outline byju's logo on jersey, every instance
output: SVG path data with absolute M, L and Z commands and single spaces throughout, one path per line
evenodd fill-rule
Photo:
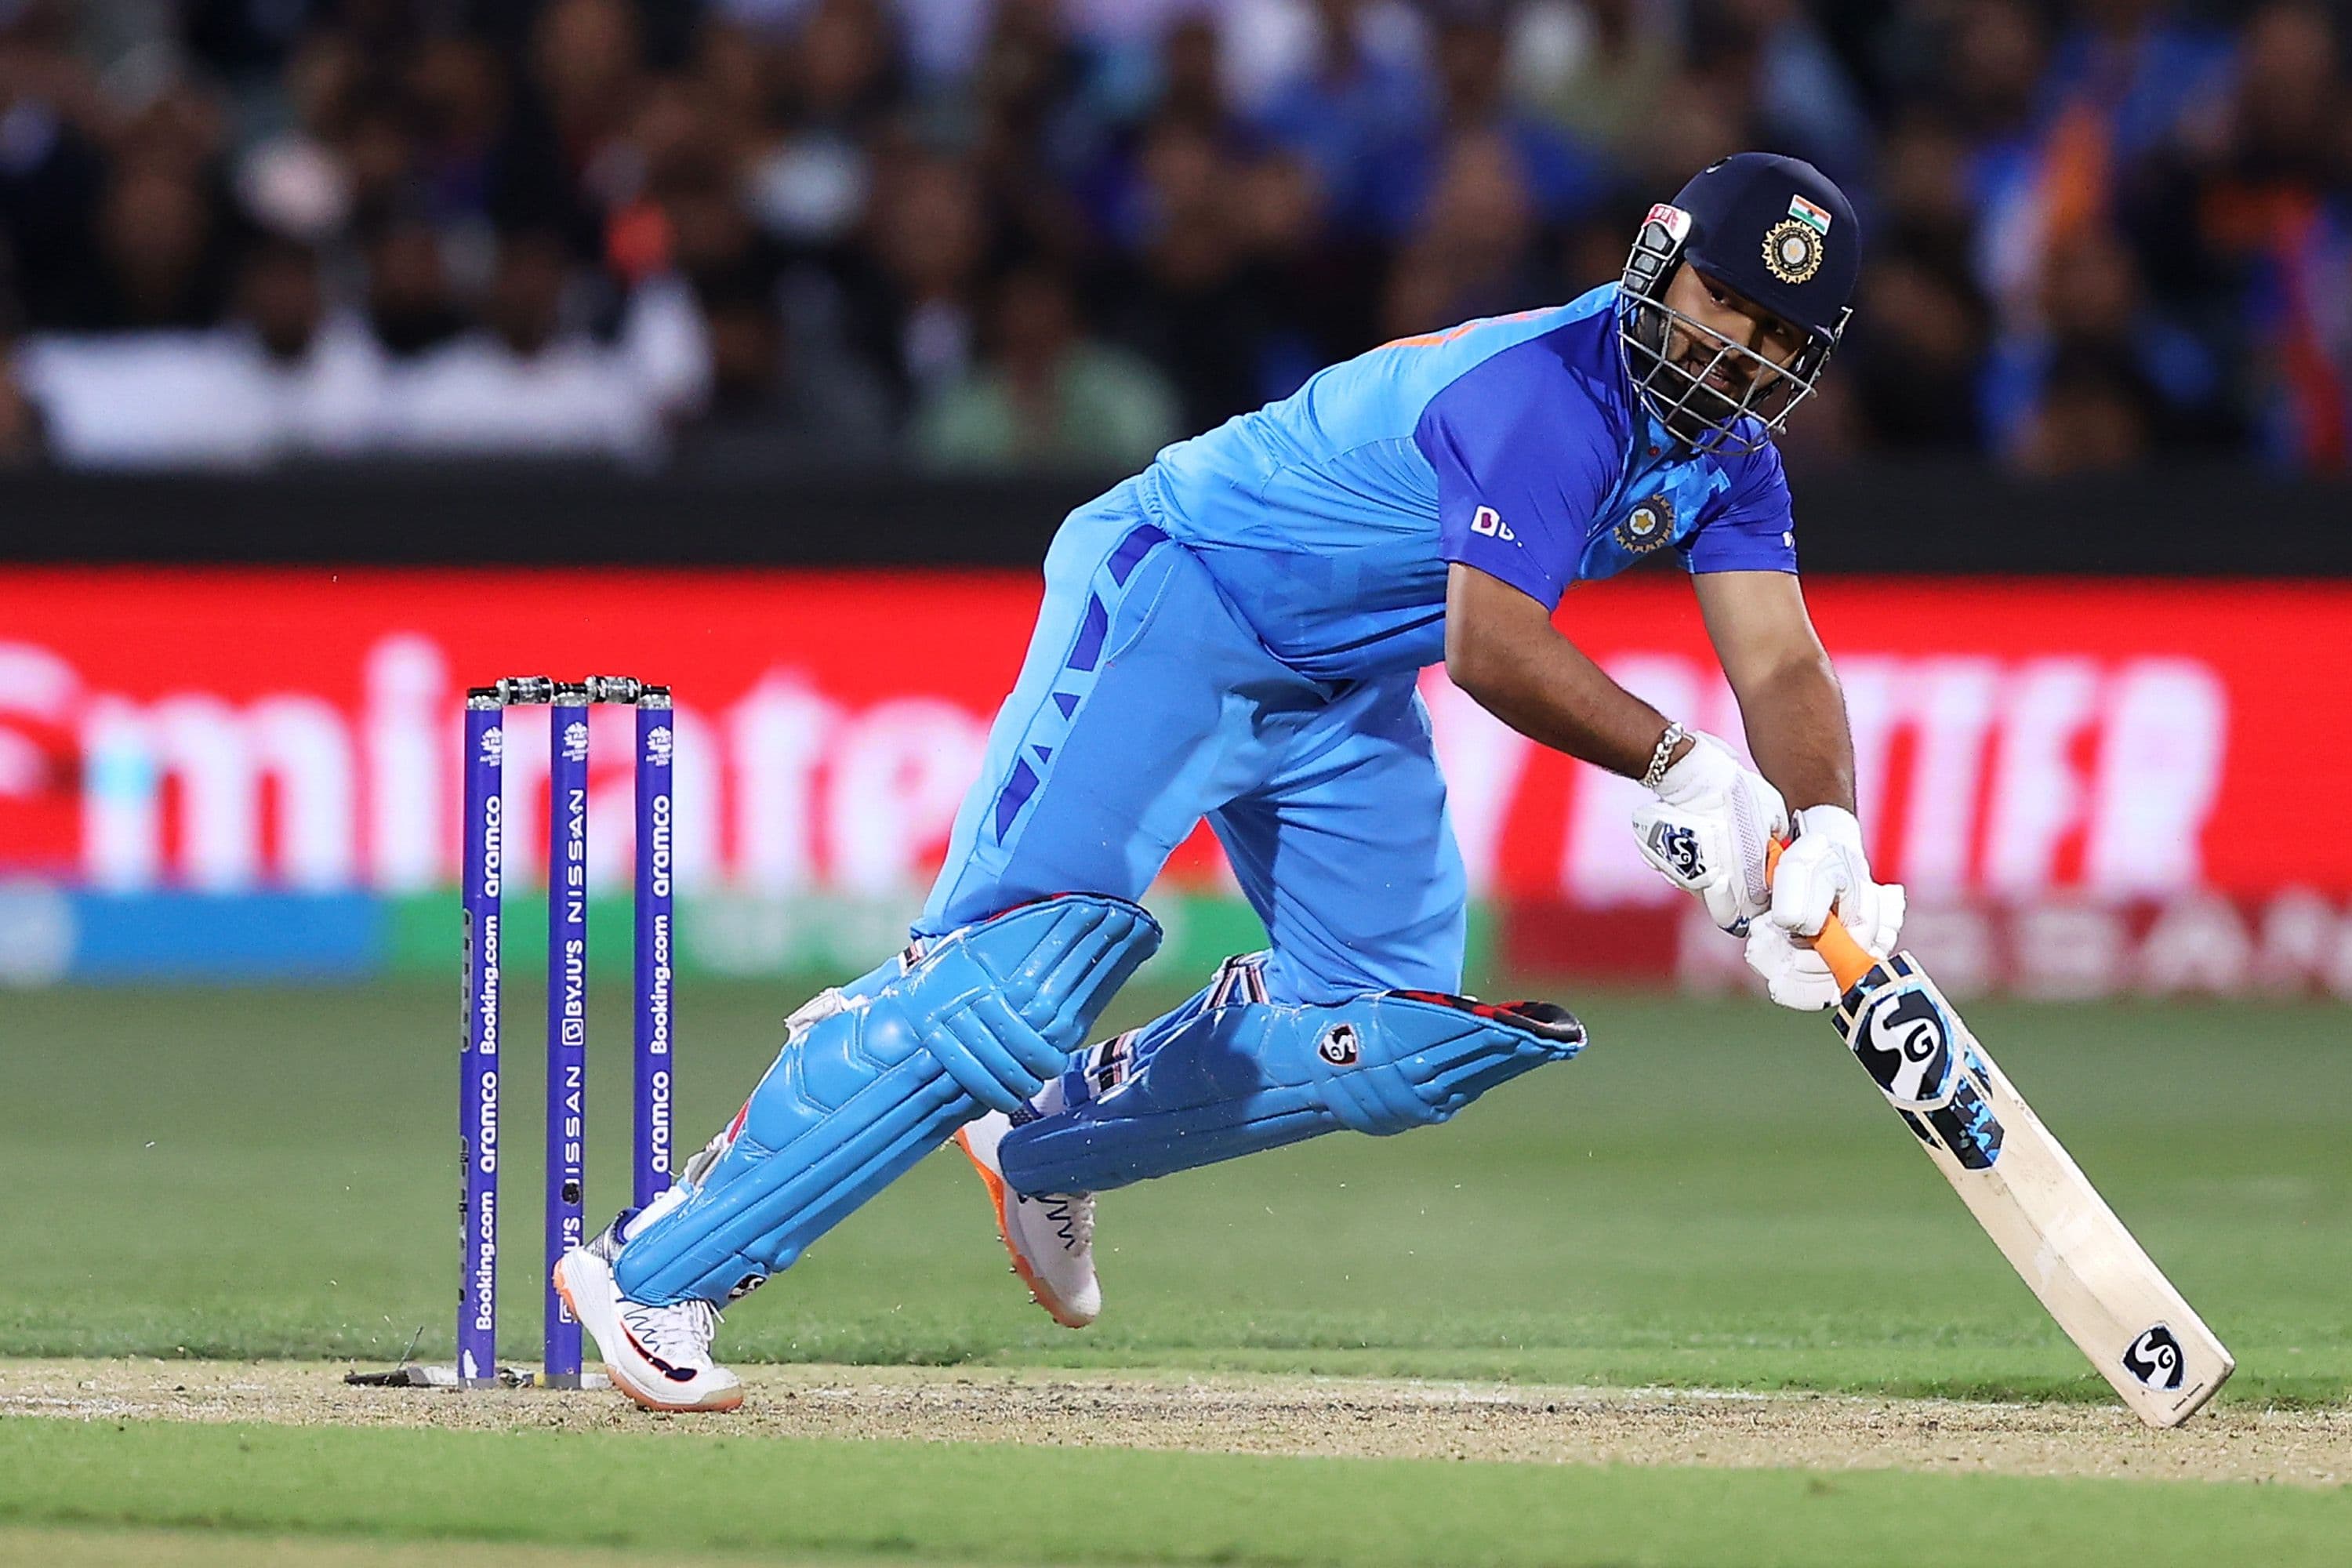
M 1493 508 L 1482 505 L 1475 510 L 1471 524 L 1471 531 L 1476 534 L 1496 538 L 1505 542 L 1516 542 L 1516 536 Z
M 1618 523 L 1612 533 L 1619 547 L 1633 555 L 1643 555 L 1673 542 L 1675 514 L 1673 499 L 1662 491 L 1640 502 Z

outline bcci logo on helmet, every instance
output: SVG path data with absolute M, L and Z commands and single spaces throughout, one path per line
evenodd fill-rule
M 665 768 L 672 763 L 674 752 L 673 731 L 667 726 L 657 726 L 648 731 L 645 742 L 646 755 L 649 765 Z
M 1821 270 L 1825 247 L 1822 236 L 1802 221 L 1793 218 L 1781 221 L 1767 232 L 1763 243 L 1763 258 L 1771 276 L 1782 283 L 1799 286 L 1811 280 Z

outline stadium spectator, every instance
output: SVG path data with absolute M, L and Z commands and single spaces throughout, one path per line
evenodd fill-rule
M 758 289 L 738 284 L 704 295 L 709 347 L 711 384 L 709 411 L 688 437 L 687 451 L 705 466 L 853 468 L 887 463 L 892 455 L 893 425 L 890 397 L 882 383 L 859 362 L 793 337 L 774 300 Z
M 230 253 L 217 208 L 204 185 L 192 174 L 159 164 L 121 166 L 100 201 L 96 220 L 98 266 L 72 326 L 87 331 L 182 330 L 200 328 L 219 321 L 226 305 Z
M 1247 266 L 1245 287 L 1265 316 L 1264 336 L 1258 347 L 1259 393 L 1265 399 L 1286 395 L 1316 371 L 1374 342 L 1383 257 L 1379 246 L 1337 231 L 1330 222 L 1327 195 L 1308 162 L 1297 155 L 1274 152 L 1252 159 L 1234 172 L 1234 184 L 1227 196 Z
M 384 356 L 362 324 L 326 305 L 315 256 L 293 241 L 275 240 L 258 247 L 247 258 L 236 289 L 236 314 L 227 325 L 208 330 L 47 337 L 28 343 L 18 360 L 25 384 L 40 406 L 56 452 L 68 464 L 89 468 L 256 467 L 273 461 L 356 455 L 376 439 L 384 417 Z
M 1724 53 L 1739 55 L 1750 77 L 1754 105 L 1751 139 L 1804 157 L 1838 179 L 1858 182 L 1868 174 L 1872 129 L 1860 102 L 1858 88 L 1845 72 L 1820 23 L 1796 0 L 1701 0 L 1695 9 L 1701 35 L 1722 39 Z
M 1213 136 L 1185 121 L 1171 119 L 1153 129 L 1140 156 L 1146 231 L 1134 267 L 1118 268 L 1107 287 L 1114 335 L 1165 369 L 1178 388 L 1185 427 L 1203 430 L 1265 401 L 1261 345 L 1265 331 L 1263 305 L 1249 276 L 1233 186 L 1241 176 Z
M 2248 415 L 2263 448 L 2285 462 L 2314 468 L 2342 468 L 2352 461 L 2352 323 L 2344 304 L 2352 295 L 2352 137 L 2346 132 L 2352 99 L 2338 64 L 2342 42 L 2329 13 L 2314 5 L 2289 3 L 2265 5 L 2248 23 L 2230 92 L 2208 113 L 2192 120 L 2173 155 L 2147 171 L 2137 224 L 2153 282 L 2202 315 L 2211 337 L 2247 343 L 2252 358 Z
M 1383 336 L 1399 337 L 1433 331 L 1473 317 L 1501 314 L 1557 301 L 1564 294 L 1561 281 L 1541 263 L 1536 200 L 1517 145 L 1498 130 L 1480 128 L 1450 139 L 1426 208 L 1391 272 L 1390 291 L 1383 313 Z
M 877 0 L 825 0 L 812 9 L 794 42 L 774 61 L 772 136 L 756 155 L 751 176 L 750 198 L 764 229 L 782 241 L 806 246 L 826 246 L 844 240 L 862 218 L 872 183 L 873 144 L 904 90 L 897 38 Z
M 2016 466 L 2027 473 L 2046 476 L 2119 470 L 2143 462 L 2153 449 L 2158 425 L 2158 399 L 2136 363 L 2098 345 L 2069 345 L 2059 350 L 2047 372 L 2043 391 L 2012 452 Z
M 1605 194 L 1609 174 L 1599 160 L 1557 125 L 1519 107 L 1507 93 L 1496 89 L 1507 77 L 1507 34 L 1497 15 L 1484 7 L 1451 15 L 1437 30 L 1433 54 L 1438 106 L 1431 133 L 1383 173 L 1385 177 L 1412 188 L 1412 199 L 1424 216 L 1460 172 L 1447 163 L 1465 142 L 1490 142 L 1511 160 L 1536 213 L 1546 224 L 1568 223 L 1591 208 Z
M 991 247 L 991 232 L 979 182 L 968 165 L 930 153 L 913 153 L 899 159 L 880 182 L 864 250 L 843 279 L 856 342 L 887 378 L 903 405 L 961 378 L 974 353 L 976 298 Z
M 248 345 L 244 362 L 257 384 L 252 394 L 272 405 L 278 456 L 309 458 L 357 455 L 370 448 L 381 416 L 388 366 L 383 354 L 356 314 L 331 305 L 317 253 L 294 240 L 276 239 L 260 242 L 247 256 L 238 282 L 236 320 L 230 331 Z
M 430 226 L 413 222 L 394 226 L 379 235 L 368 251 L 366 311 L 371 329 L 383 350 L 395 359 L 411 359 L 456 338 L 467 325 L 450 286 L 440 237 Z
M 933 394 L 917 419 L 916 449 L 926 463 L 943 469 L 982 470 L 1036 468 L 1107 471 L 1140 466 L 1181 432 L 1177 395 L 1145 360 L 1082 335 L 1073 292 L 1064 279 L 1033 268 L 1011 273 L 998 289 L 990 321 L 991 353 L 982 366 Z
M 1651 137 L 1682 67 L 1683 50 L 1677 7 L 1670 0 L 1583 0 L 1582 4 L 1548 3 L 1520 8 L 1512 42 L 1511 80 L 1525 96 L 1580 139 L 1622 164 L 1637 163 L 1640 149 Z M 1678 112 L 1693 106 L 1676 102 Z
M 1984 429 L 1997 450 L 2014 453 L 2036 445 L 2040 409 L 2063 367 L 2098 366 L 2097 382 L 2106 396 L 2128 392 L 2135 420 L 2150 426 L 2152 435 L 2177 447 L 2215 437 L 2221 383 L 2221 369 L 2200 341 L 2148 302 L 2135 260 L 2118 235 L 2105 228 L 2086 228 L 2056 241 L 2045 251 L 2039 307 L 2030 324 L 2014 323 L 1993 343 L 1983 375 Z M 2033 465 L 2046 469 L 2063 461 L 2057 455 L 2033 458 Z
M 512 454 L 598 457 L 641 464 L 659 456 L 664 441 L 661 391 L 619 350 L 595 342 L 565 321 L 566 255 L 561 238 L 541 231 L 510 236 L 501 245 L 479 327 L 419 358 L 391 388 L 387 416 L 395 449 L 414 455 Z
M 1425 78 L 1418 63 L 1374 48 L 1363 0 L 1316 0 L 1313 54 L 1305 69 L 1276 91 L 1259 115 L 1261 130 L 1276 144 L 1307 156 L 1332 197 L 1334 216 L 1342 226 L 1393 235 L 1410 224 L 1420 205 L 1418 191 L 1402 189 L 1389 174 L 1398 160 L 1411 157 L 1413 140 L 1424 134 L 1430 111 Z
M 0 12 L 0 321 L 24 323 L 26 384 L 85 385 L 56 366 L 159 364 L 172 385 L 219 374 L 237 342 L 278 376 L 353 331 L 382 359 L 388 400 L 446 351 L 614 366 L 641 431 L 618 444 L 640 458 L 701 417 L 739 432 L 772 416 L 778 453 L 803 449 L 804 376 L 884 388 L 894 429 L 1003 369 L 974 374 L 982 304 L 1023 268 L 1072 279 L 1082 312 L 1175 387 L 1188 428 L 1293 390 L 1313 369 L 1391 336 L 1573 295 L 1618 271 L 1631 226 L 1662 184 L 1738 146 L 1780 146 L 1832 168 L 1864 205 L 1871 302 L 1823 400 L 1850 388 L 1858 450 L 1976 450 L 2044 468 L 2053 426 L 2095 426 L 2105 452 L 2195 443 L 2314 469 L 2352 463 L 2352 148 L 2339 10 L 2315 0 L 2270 0 L 2242 18 L 2200 0 L 515 0 L 491 7 L 234 0 L 99 6 L 22 0 Z M 108 408 L 66 397 L 53 414 L 60 460 L 152 448 L 138 395 Z M 234 457 L 345 450 L 340 438 L 243 431 L 213 443 Z M 315 286 L 319 326 L 300 356 L 253 346 L 294 337 L 292 300 Z M 517 289 L 561 301 L 554 338 L 526 330 Z M 498 237 L 522 233 L 546 258 L 525 268 Z M 1811 422 L 1820 459 L 1839 420 Z

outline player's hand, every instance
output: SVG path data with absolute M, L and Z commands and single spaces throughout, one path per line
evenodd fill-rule
M 1895 946 L 1908 902 L 1901 884 L 1877 884 L 1871 879 L 1858 824 L 1852 814 L 1835 806 L 1814 806 L 1797 813 L 1798 838 L 1782 851 L 1772 878 L 1769 919 L 1758 924 L 1748 937 L 1746 962 L 1765 978 L 1772 1001 L 1798 1010 L 1819 1010 L 1835 1004 L 1839 991 L 1827 964 L 1803 938 L 1819 933 L 1832 907 L 1857 942 L 1874 954 L 1883 956 Z
M 1879 923 L 1880 886 L 1872 880 L 1858 821 L 1850 811 L 1832 805 L 1816 805 L 1797 812 L 1794 821 L 1796 837 L 1782 851 L 1770 881 L 1770 921 L 1797 937 L 1819 933 L 1833 905 L 1840 910 L 1847 925 L 1858 934 L 1874 931 Z
M 1801 1011 L 1818 1011 L 1834 1005 L 1841 994 L 1826 963 L 1812 947 L 1769 920 L 1756 922 L 1748 938 L 1745 954 L 1748 964 L 1765 979 L 1769 998 L 1778 1005 Z M 1869 930 L 1847 922 L 1857 942 L 1880 957 L 1895 946 L 1906 907 L 1905 889 L 1898 883 L 1879 887 L 1878 923 Z
M 1706 734 L 1694 734 L 1692 748 L 1666 772 L 1658 788 L 1659 800 L 1638 806 L 1632 820 L 1642 856 L 1668 880 L 1700 898 L 1717 925 L 1736 935 L 1746 935 L 1752 921 L 1770 907 L 1765 858 L 1768 845 L 1787 834 L 1788 819 L 1783 799 L 1770 784 L 1743 764 L 1725 743 Z

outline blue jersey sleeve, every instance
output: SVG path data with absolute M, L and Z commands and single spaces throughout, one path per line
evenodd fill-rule
M 1773 571 L 1794 574 L 1797 568 L 1790 497 L 1779 451 L 1769 444 L 1746 458 L 1743 468 L 1736 471 L 1718 505 L 1680 545 L 1685 566 L 1693 574 L 1738 571 Z
M 1603 409 L 1543 337 L 1497 353 L 1446 385 L 1424 407 L 1412 438 L 1435 472 L 1442 559 L 1465 563 L 1513 585 L 1551 609 L 1576 574 L 1591 522 L 1614 481 L 1620 446 Z

